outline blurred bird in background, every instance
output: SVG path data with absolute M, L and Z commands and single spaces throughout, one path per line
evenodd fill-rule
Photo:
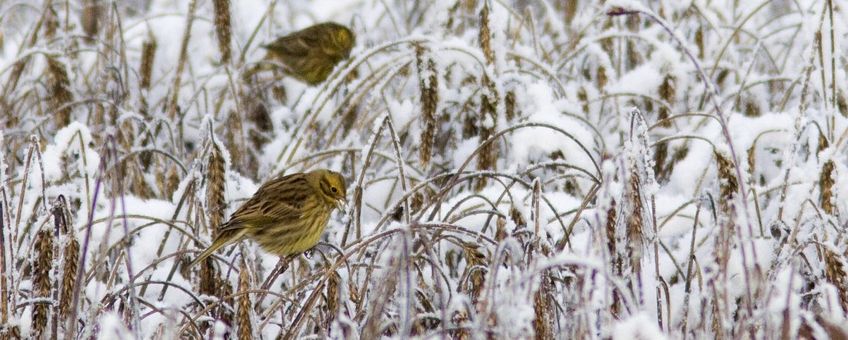
M 355 35 L 348 27 L 332 22 L 327 22 L 314 25 L 279 38 L 263 46 L 267 51 L 265 59 L 270 61 L 282 63 L 286 73 L 312 86 L 322 83 L 330 74 L 336 65 L 343 60 L 348 58 L 355 42 Z

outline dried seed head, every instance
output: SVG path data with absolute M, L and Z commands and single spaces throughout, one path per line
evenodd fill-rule
M 748 98 L 743 102 L 745 103 L 744 110 L 745 115 L 749 117 L 759 117 L 761 114 L 761 110 L 759 104 L 752 98 Z
M 469 281 L 468 292 L 472 298 L 473 302 L 476 304 L 484 287 L 485 279 L 484 271 L 474 267 L 485 266 L 486 262 L 486 258 L 484 254 L 477 250 L 475 246 L 467 243 L 463 245 L 463 253 L 466 264 L 466 271 L 470 272 Z
M 245 154 L 245 139 L 243 133 L 243 121 L 241 116 L 236 110 L 231 110 L 228 115 L 226 123 L 227 128 L 225 134 L 226 145 L 230 155 L 231 165 L 242 173 L 249 174 L 246 170 L 249 167 L 244 164 L 247 158 Z
M 0 339 L 6 339 L 15 340 L 22 339 L 19 326 L 16 324 L 7 324 L 0 328 Z
M 834 204 L 834 192 L 833 187 L 835 182 L 833 174 L 834 172 L 835 164 L 833 160 L 828 160 L 823 166 L 820 175 L 819 183 L 820 185 L 820 203 L 823 211 L 829 214 L 833 215 L 836 211 Z
M 606 218 L 606 226 L 607 246 L 610 254 L 616 254 L 616 244 L 617 240 L 616 231 L 616 218 L 617 214 L 616 207 L 616 202 L 612 200 L 610 207 L 607 211 Z
M 209 225 L 213 238 L 217 235 L 217 230 L 224 222 L 227 207 L 225 199 L 226 182 L 225 175 L 225 162 L 221 151 L 217 143 L 213 140 L 211 144 L 211 148 L 207 165 L 207 182 L 206 193 Z
M 614 275 L 623 276 L 623 260 L 617 250 L 618 235 L 617 234 L 617 218 L 616 202 L 612 200 L 610 207 L 607 211 L 606 222 L 606 236 L 607 246 L 610 256 L 611 267 Z M 611 314 L 618 317 L 621 307 L 620 297 L 618 291 L 613 291 L 613 300 L 611 306 Z
M 722 211 L 729 211 L 728 208 L 733 197 L 738 190 L 738 183 L 733 168 L 732 162 L 723 154 L 717 151 L 713 153 L 716 159 L 718 172 L 718 177 L 720 184 L 720 203 Z
M 147 39 L 142 43 L 142 53 L 139 71 L 140 81 L 139 87 L 143 89 L 149 89 L 151 84 L 153 66 L 158 45 L 155 37 L 151 34 L 149 34 Z
M 248 292 L 250 289 L 250 277 L 246 263 L 243 260 L 242 262 L 239 274 L 239 281 L 238 290 L 240 294 L 237 300 L 236 324 L 238 339 L 243 340 L 247 340 L 254 339 L 252 309 L 252 303 Z
M 232 32 L 230 12 L 230 0 L 214 0 L 213 4 L 215 15 L 215 22 L 216 34 L 218 41 L 219 49 L 221 53 L 221 64 L 228 64 L 231 59 L 231 40 Z
M 606 68 L 603 66 L 599 66 L 597 69 L 596 76 L 597 86 L 599 90 L 603 92 L 608 81 Z
M 585 86 L 581 86 L 578 90 L 577 95 L 578 100 L 582 103 L 582 109 L 584 114 L 588 114 L 589 113 L 589 109 L 588 94 L 586 90 Z
M 643 214 L 643 206 L 641 196 L 641 187 L 639 181 L 638 175 L 634 170 L 630 177 L 630 188 L 628 195 L 630 210 L 630 214 L 627 219 L 626 227 L 628 256 L 630 260 L 630 273 L 641 273 L 641 260 L 644 241 L 642 228 L 644 223 Z
M 829 147 L 829 142 L 827 138 L 823 133 L 819 132 L 817 150 L 817 154 L 826 149 Z
M 70 308 L 72 305 L 73 294 L 75 287 L 75 282 L 79 266 L 80 244 L 72 230 L 67 236 L 68 241 L 64 249 L 62 262 L 63 264 L 63 276 L 61 286 L 60 302 L 59 307 L 59 312 L 62 319 L 67 319 L 70 315 Z
M 489 18 L 489 12 L 488 1 L 484 0 L 479 16 L 480 16 L 479 41 L 482 50 L 486 60 L 486 64 L 493 65 L 494 63 L 494 53 L 491 44 L 491 34 Z
M 661 122 L 660 126 L 667 127 L 671 127 L 671 122 L 667 118 L 671 116 L 670 107 L 676 102 L 676 78 L 670 74 L 666 74 L 659 88 L 660 97 L 666 102 L 668 106 L 665 105 L 661 105 L 659 111 L 658 118 Z
M 502 216 L 498 216 L 497 220 L 496 221 L 496 225 L 495 240 L 499 242 L 506 238 L 507 237 L 506 224 L 506 220 L 507 219 Z
M 230 306 L 234 306 L 233 299 L 229 298 L 224 300 L 224 304 L 219 305 L 214 314 L 216 318 L 220 320 L 225 324 L 229 326 L 233 324 L 234 317 L 233 310 Z M 219 276 L 216 280 L 216 285 L 218 289 L 218 296 L 221 297 L 233 296 L 233 288 L 228 279 Z
M 51 272 L 54 260 L 53 255 L 54 235 L 49 229 L 43 229 L 37 233 L 34 247 L 36 252 L 35 260 L 32 273 L 33 291 L 33 299 L 51 299 Z M 47 302 L 39 302 L 33 307 L 31 333 L 36 338 L 46 337 L 49 332 L 47 328 L 49 317 L 51 303 Z
M 823 254 L 825 265 L 825 277 L 829 283 L 835 286 L 838 291 L 843 310 L 848 310 L 848 282 L 846 282 L 846 273 L 845 268 L 846 266 L 841 256 L 827 247 L 823 247 Z
M 463 118 L 463 124 L 461 134 L 463 139 L 467 139 L 478 135 L 479 131 L 478 126 L 478 118 L 471 114 L 465 114 Z
M 339 311 L 340 291 L 341 279 L 337 272 L 333 272 L 330 277 L 327 284 L 326 293 L 327 321 L 326 326 L 330 326 L 330 325 L 335 318 Z
M 482 81 L 485 88 L 481 97 L 480 119 L 477 123 L 479 126 L 479 143 L 482 144 L 495 135 L 497 126 L 497 106 L 500 99 L 494 83 L 488 77 L 484 75 Z M 477 158 L 477 168 L 480 170 L 495 170 L 497 165 L 498 156 L 498 144 L 496 140 L 482 147 Z M 482 177 L 477 181 L 476 190 L 482 190 L 487 183 L 485 177 Z
M 642 57 L 638 50 L 636 42 L 634 39 L 626 39 L 627 64 L 631 69 L 636 67 L 642 63 Z M 638 34 L 641 22 L 640 16 L 636 15 L 631 15 L 626 17 L 626 24 L 629 31 Z
M 614 39 L 610 38 L 605 38 L 600 41 L 601 47 L 611 59 L 614 54 L 615 45 L 614 43 Z M 603 31 L 607 31 L 612 29 L 614 25 L 613 20 L 611 16 L 607 16 L 602 25 Z
M 554 331 L 555 309 L 553 302 L 555 298 L 552 293 L 554 284 L 550 276 L 549 271 L 544 271 L 541 277 L 541 283 L 539 288 L 534 295 L 533 306 L 534 304 L 534 314 L 533 327 L 536 339 L 552 339 L 556 338 Z
M 664 180 L 668 178 L 667 176 L 670 174 L 665 166 L 668 153 L 668 142 L 663 142 L 656 145 L 654 153 L 654 172 L 658 180 Z
M 163 175 L 161 171 L 157 177 L 157 183 L 159 187 L 160 191 L 164 197 L 169 198 L 171 197 L 178 187 L 180 182 L 180 175 L 176 165 L 171 165 L 168 169 Z
M 217 280 L 218 275 L 213 264 L 213 259 L 210 257 L 201 262 L 198 275 L 198 293 L 205 295 L 213 296 L 218 293 Z
M 55 36 L 55 34 L 58 29 L 60 23 L 55 10 L 52 6 L 52 3 L 48 3 L 44 11 L 44 15 L 43 19 L 44 21 L 43 32 L 43 40 L 52 40 Z M 33 42 L 36 41 L 37 37 L 33 37 Z
M 703 59 L 705 55 L 704 40 L 704 31 L 703 26 L 699 26 L 695 33 L 695 35 L 694 39 L 695 43 L 698 48 L 698 57 L 699 59 Z
M 82 28 L 86 35 L 90 38 L 96 37 L 99 32 L 102 13 L 102 4 L 100 0 L 84 0 L 80 20 Z
M 731 161 L 721 152 L 715 150 L 714 155 L 716 159 L 717 167 L 717 175 L 719 183 L 719 210 L 722 214 L 719 230 L 716 236 L 713 256 L 714 255 L 716 262 L 719 266 L 719 271 L 726 271 L 729 259 L 729 254 L 732 248 L 733 236 L 737 227 L 734 222 L 735 212 L 735 206 L 733 203 L 733 198 L 738 190 L 738 182 Z
M 515 93 L 512 89 L 506 93 L 504 105 L 505 105 L 505 115 L 507 120 L 512 121 L 516 116 L 516 102 Z
M 468 312 L 464 307 L 461 310 L 455 311 L 451 317 L 451 322 L 456 325 L 461 326 L 466 325 L 469 320 Z M 468 327 L 457 327 L 459 329 L 451 331 L 451 337 L 454 339 L 464 340 L 471 339 L 471 334 Z
M 427 167 L 430 161 L 433 145 L 437 131 L 436 115 L 438 102 L 438 77 L 435 62 L 419 43 L 415 47 L 420 93 L 422 123 L 423 127 L 420 139 L 419 158 L 423 166 Z
M 47 65 L 46 76 L 48 80 L 48 91 L 50 108 L 54 115 L 57 127 L 63 127 L 70 124 L 72 110 L 70 104 L 73 100 L 70 90 L 70 83 L 65 65 L 54 58 L 48 56 Z
M 131 167 L 127 166 L 124 172 L 130 182 L 129 188 L 131 193 L 141 198 L 148 199 L 154 197 L 154 193 L 147 184 L 146 180 L 141 170 L 137 167 Z
M 265 103 L 260 96 L 248 95 L 243 95 L 242 102 L 246 110 L 246 116 L 245 118 L 248 123 L 248 136 L 254 150 L 262 150 L 266 144 L 270 141 L 270 137 L 273 127 L 268 109 Z
M 749 174 L 753 176 L 755 172 L 756 156 L 756 144 L 752 144 L 747 151 L 747 156 L 748 170 Z
M 844 91 L 840 89 L 839 91 L 838 89 L 837 102 L 837 106 L 838 110 L 841 114 L 844 117 L 848 117 L 848 99 L 846 99 L 846 96 Z
M 720 90 L 724 82 L 731 73 L 727 68 L 722 68 L 719 72 L 716 78 L 716 83 L 715 83 L 718 87 Z
M 518 228 L 523 227 L 527 225 L 525 218 L 524 219 L 523 214 L 519 211 L 515 205 L 512 205 L 510 211 L 510 217 L 512 221 L 516 226 L 516 228 Z
M 565 22 L 570 24 L 573 20 L 576 14 L 578 6 L 578 0 L 564 0 L 564 4 Z

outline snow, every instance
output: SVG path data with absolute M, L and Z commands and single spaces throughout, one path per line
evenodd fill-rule
M 394 0 L 230 1 L 233 62 L 221 64 L 213 2 L 198 1 L 180 81 L 174 84 L 190 1 L 136 1 L 107 6 L 95 39 L 83 39 L 84 1 L 72 0 L 65 6 L 54 2 L 50 22 L 41 2 L 0 4 L 0 204 L 0 280 L 9 287 L 0 301 L 0 338 L 15 325 L 24 337 L 36 335 L 36 303 L 49 303 L 51 321 L 61 303 L 53 298 L 65 287 L 63 245 L 73 236 L 84 248 L 77 320 L 59 320 L 57 334 L 86 339 L 232 338 L 240 326 L 235 316 L 242 259 L 247 265 L 253 303 L 278 258 L 248 239 L 219 251 L 211 282 L 186 265 L 212 239 L 208 198 L 210 141 L 214 140 L 224 156 L 225 219 L 272 177 L 325 167 L 344 174 L 350 210 L 333 212 L 317 248 L 292 260 L 286 272 L 270 282 L 267 298 L 250 310 L 254 334 L 271 339 L 295 327 L 297 338 L 527 338 L 531 337 L 641 339 L 709 338 L 830 336 L 827 324 L 846 321 L 848 241 L 844 234 L 848 213 L 848 68 L 848 15 L 839 4 L 812 0 L 757 2 L 607 0 L 603 5 L 589 1 L 488 1 L 486 28 L 480 19 L 485 3 L 454 0 L 415 2 Z M 326 82 L 312 87 L 279 72 L 248 73 L 266 54 L 258 45 L 325 20 L 349 26 L 357 35 L 350 59 L 340 62 Z M 420 161 L 424 130 L 419 84 L 428 82 L 437 76 L 435 136 L 428 165 Z M 31 265 L 46 254 L 35 246 L 35 234 L 47 229 L 60 239 L 48 260 L 62 268 L 49 276 L 50 294 L 42 294 Z M 48 62 L 51 57 L 67 67 L 69 100 L 58 104 Z M 149 89 L 140 89 L 142 45 L 151 38 L 157 45 Z M 493 165 L 480 163 L 482 132 L 495 133 Z M 416 47 L 435 62 L 434 70 L 416 68 Z M 488 62 L 479 34 L 488 28 L 494 61 Z M 67 204 L 69 233 L 58 218 L 59 195 Z M 674 77 L 674 96 L 666 99 L 659 90 L 667 77 Z M 231 290 L 200 294 L 200 284 L 228 285 Z M 73 108 L 69 121 L 60 121 L 56 104 Z M 719 169 L 716 153 L 731 159 L 731 169 Z M 659 121 L 661 105 L 668 104 L 669 125 Z M 493 115 L 481 107 L 484 96 L 496 104 Z M 547 308 L 536 300 L 548 281 Z M 728 193 L 728 174 L 736 178 L 736 191 Z M 179 111 L 169 116 L 175 90 Z M 261 104 L 268 112 L 253 111 L 252 103 Z
M 644 314 L 638 314 L 620 322 L 614 326 L 612 337 L 612 339 L 618 340 L 620 339 L 661 340 L 666 339 L 666 337 L 657 326 L 653 319 Z

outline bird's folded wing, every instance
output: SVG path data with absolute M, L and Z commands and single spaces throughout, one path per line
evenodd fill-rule
M 315 38 L 302 35 L 295 36 L 288 36 L 279 38 L 270 43 L 262 46 L 282 56 L 301 57 L 306 57 L 309 53 L 318 43 Z

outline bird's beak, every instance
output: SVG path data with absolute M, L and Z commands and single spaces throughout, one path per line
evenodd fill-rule
M 348 210 L 349 206 L 347 202 L 344 198 L 337 200 L 337 207 L 339 207 L 344 215 L 345 214 L 349 211 Z

